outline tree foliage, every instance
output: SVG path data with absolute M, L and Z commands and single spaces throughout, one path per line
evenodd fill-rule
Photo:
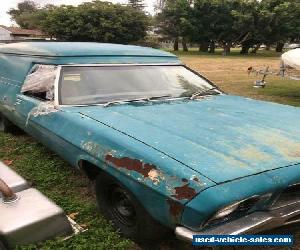
M 192 14 L 189 2 L 186 0 L 176 0 L 174 1 L 167 1 L 165 7 L 161 13 L 157 15 L 158 25 L 160 28 L 161 33 L 169 38 L 174 38 L 176 42 L 174 48 L 176 51 L 178 48 L 178 44 L 177 46 L 179 36 L 184 38 L 189 35 L 190 32 L 192 32 L 192 28 L 190 16 Z
M 200 44 L 205 49 L 208 45 L 212 46 L 216 43 L 223 47 L 225 53 L 229 52 L 231 47 L 241 43 L 243 47 L 242 52 L 247 53 L 250 47 L 259 47 L 262 43 L 269 45 L 299 40 L 300 28 L 300 0 L 194 0 L 192 5 L 190 0 L 167 0 L 161 13 L 156 16 L 161 29 L 161 33 L 176 40 L 179 37 L 183 37 L 191 42 Z
M 27 0 L 17 4 L 17 8 L 15 9 L 13 9 L 13 8 L 8 11 L 8 13 L 11 17 L 11 19 L 15 21 L 20 27 L 29 29 L 31 28 L 35 28 L 35 26 L 32 21 L 31 18 L 31 14 L 37 11 L 38 9 L 38 5 L 33 1 Z
M 178 50 L 178 43 L 181 39 L 184 50 L 188 50 L 187 42 L 198 43 L 200 50 L 214 52 L 215 43 L 223 48 L 225 53 L 229 53 L 232 46 L 242 45 L 241 53 L 247 53 L 251 48 L 254 53 L 263 44 L 268 46 L 275 45 L 280 52 L 285 42 L 295 42 L 300 40 L 300 0 L 162 0 L 162 8 L 155 18 L 159 31 L 163 36 L 174 41 L 174 50 Z M 84 3 L 77 7 L 65 5 L 60 6 L 48 5 L 40 7 L 33 1 L 27 0 L 18 4 L 17 9 L 10 9 L 9 13 L 14 21 L 22 28 L 40 29 L 52 36 L 62 40 L 114 42 L 121 43 L 131 43 L 143 39 L 150 24 L 150 19 L 143 11 L 143 0 L 129 0 L 128 5 L 113 4 L 108 2 L 96 1 Z
M 61 40 L 70 41 L 88 41 L 103 42 L 128 43 L 137 41 L 145 37 L 149 22 L 149 18 L 144 12 L 131 7 L 118 4 L 113 4 L 108 2 L 96 1 L 84 3 L 76 7 L 69 5 L 56 6 L 48 5 L 42 8 L 36 8 L 31 14 L 26 12 L 27 21 L 30 25 L 30 28 L 39 28 L 50 36 L 54 37 Z M 19 22 L 20 18 L 24 18 L 24 12 L 18 16 L 11 16 L 21 27 L 28 28 L 29 25 L 24 25 Z
M 145 7 L 144 0 L 128 0 L 128 6 L 130 6 L 134 8 L 139 10 L 143 10 Z

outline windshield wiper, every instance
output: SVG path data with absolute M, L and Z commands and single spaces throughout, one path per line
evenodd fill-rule
M 125 100 L 120 100 L 112 101 L 108 102 L 103 105 L 105 107 L 107 107 L 114 104 L 118 104 L 134 102 L 144 101 L 148 101 L 155 100 L 163 98 L 171 97 L 173 96 L 169 94 L 167 95 L 156 96 L 148 97 L 144 97 L 135 99 Z
M 171 94 L 167 94 L 168 95 L 155 96 L 146 98 L 144 99 L 148 101 L 155 100 L 163 98 L 172 97 L 172 95 Z
M 216 91 L 213 91 L 217 89 L 215 86 L 214 88 L 203 90 L 195 92 L 190 98 L 192 100 L 193 100 L 197 97 L 200 96 L 211 95 L 215 95 L 220 93 Z

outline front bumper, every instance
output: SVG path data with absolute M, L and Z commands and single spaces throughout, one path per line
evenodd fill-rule
M 300 222 L 300 200 L 298 200 L 285 205 L 279 208 L 271 210 L 265 211 L 258 211 L 240 218 L 206 230 L 196 231 L 191 230 L 187 228 L 181 226 L 175 227 L 175 233 L 177 237 L 182 240 L 191 242 L 193 239 L 193 235 L 236 235 L 241 234 L 256 233 L 286 225 L 295 223 Z

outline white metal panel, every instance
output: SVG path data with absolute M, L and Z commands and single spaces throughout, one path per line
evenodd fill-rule
M 281 57 L 283 62 L 285 66 L 288 66 L 298 70 L 300 70 L 300 48 L 298 48 L 289 51 L 283 54 L 282 55 Z
M 0 27 L 0 40 L 11 40 L 13 39 L 11 35 L 11 32 L 2 27 Z
M 11 191 L 18 192 L 29 188 L 29 185 L 25 179 L 20 176 L 7 166 L 0 161 L 0 178 L 5 181 L 8 186 L 13 190 Z M 0 199 L 1 197 L 1 192 L 0 194 Z
M 20 245 L 32 243 L 51 238 L 56 236 L 60 236 L 72 233 L 72 228 L 63 210 L 42 194 L 37 189 L 30 188 L 17 193 L 17 195 L 20 199 L 13 203 L 5 204 L 0 201 L 0 212 L 1 216 L 0 225 L 0 236 L 6 243 L 10 249 L 14 249 L 16 245 Z

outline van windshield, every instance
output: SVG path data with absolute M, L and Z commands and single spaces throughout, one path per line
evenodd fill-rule
M 180 65 L 169 66 L 163 65 L 125 65 L 123 66 L 63 66 L 61 73 L 59 87 L 59 103 L 63 105 L 77 105 L 102 104 L 119 101 L 127 101 L 144 98 L 149 98 L 160 96 L 166 96 L 174 98 L 179 97 L 189 97 L 198 92 L 209 90 L 214 88 L 211 84 L 185 67 Z

